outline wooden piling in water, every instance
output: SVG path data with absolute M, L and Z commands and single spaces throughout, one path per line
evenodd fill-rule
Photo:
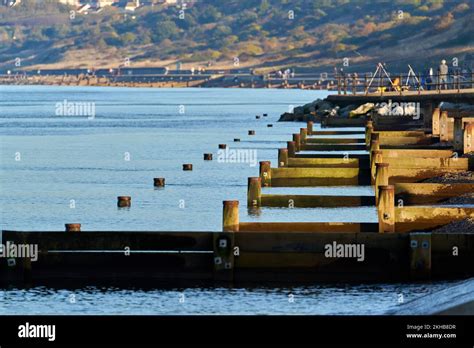
M 255 130 L 249 130 L 248 133 L 248 135 L 255 135 Z
M 386 185 L 378 187 L 379 193 L 379 199 L 377 205 L 378 216 L 379 226 L 379 233 L 391 233 L 395 232 L 395 217 L 394 194 L 394 185 Z
M 131 197 L 129 196 L 118 196 L 117 199 L 117 203 L 118 207 L 122 208 L 125 207 L 130 207 L 131 205 Z
M 227 145 L 225 144 L 219 144 L 218 148 L 219 146 L 219 149 L 226 149 L 227 147 Z
M 295 152 L 300 152 L 301 150 L 301 141 L 300 134 L 293 134 L 293 141 L 295 144 Z
M 153 179 L 154 181 L 154 186 L 157 187 L 164 187 L 165 185 L 165 178 L 155 178 Z
M 305 144 L 306 142 L 307 136 L 308 132 L 307 134 L 307 129 L 305 128 L 300 128 L 300 140 L 302 144 Z
M 374 189 L 376 197 L 376 204 L 378 203 L 379 199 L 379 193 L 380 195 L 379 187 L 381 186 L 385 186 L 389 185 L 389 164 L 387 163 L 376 163 L 375 166 L 376 166 L 375 175 L 375 185 Z
M 233 200 L 223 201 L 223 232 L 239 232 L 239 201 Z
M 81 230 L 81 224 L 79 223 L 69 223 L 65 224 L 65 231 L 68 232 L 80 232 Z
M 373 185 L 375 184 L 376 174 L 376 168 L 377 170 L 376 164 L 378 163 L 382 163 L 383 161 L 383 153 L 381 150 L 377 150 L 372 152 L 371 159 L 370 169 L 371 177 L 371 184 Z
M 286 167 L 288 166 L 289 154 L 289 150 L 286 148 L 280 148 L 278 151 L 278 166 L 281 167 Z
M 372 121 L 368 121 L 367 124 L 365 132 L 365 141 L 367 148 L 369 148 L 371 143 L 373 128 L 373 126 Z
M 192 171 L 193 169 L 193 165 L 191 164 L 183 164 L 183 171 Z
M 312 121 L 308 121 L 307 124 L 307 133 L 308 135 L 312 135 L 313 131 L 314 123 Z
M 296 145 L 294 141 L 288 141 L 287 144 L 288 153 L 288 157 L 291 158 L 295 157 L 296 153 Z
M 211 153 L 205 153 L 203 156 L 204 160 L 209 161 L 211 161 L 213 158 L 213 154 Z
M 247 206 L 248 208 L 255 207 L 260 207 L 261 205 L 261 178 L 259 177 L 249 177 L 248 180 L 247 201 Z
M 271 176 L 272 171 L 271 166 L 271 162 L 269 161 L 260 161 L 260 173 L 261 183 L 263 187 L 271 186 L 271 180 L 272 174 Z

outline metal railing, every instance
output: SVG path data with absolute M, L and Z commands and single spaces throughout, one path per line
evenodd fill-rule
M 374 94 L 378 93 L 382 95 L 388 92 L 404 95 L 405 92 L 411 92 L 415 91 L 420 94 L 424 91 L 436 91 L 440 94 L 442 90 L 448 90 L 458 92 L 464 89 L 470 89 L 474 88 L 474 72 L 467 73 L 453 73 L 445 74 L 422 75 L 404 74 L 384 76 L 371 76 L 365 73 L 362 78 L 358 74 L 336 75 L 337 85 L 337 90 L 339 95 Z

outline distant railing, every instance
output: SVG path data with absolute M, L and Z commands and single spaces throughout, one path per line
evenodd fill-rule
M 356 74 L 336 75 L 337 85 L 337 90 L 339 95 L 378 93 L 382 95 L 388 92 L 396 92 L 402 95 L 406 92 L 415 91 L 421 94 L 422 91 L 436 91 L 440 93 L 444 90 L 459 92 L 463 89 L 470 89 L 474 88 L 474 72 L 470 73 L 454 73 L 444 74 L 422 75 L 404 74 L 385 76 L 371 76 L 366 74 L 362 77 Z

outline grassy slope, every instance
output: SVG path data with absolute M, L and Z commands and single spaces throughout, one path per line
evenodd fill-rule
M 87 35 L 79 31 L 62 40 L 40 41 L 26 45 L 8 43 L 0 47 L 1 68 L 13 67 L 14 58 L 21 57 L 24 66 L 28 65 L 33 68 L 60 67 L 116 67 L 123 62 L 124 57 L 131 57 L 134 66 L 157 66 L 172 65 L 177 60 L 184 61 L 184 67 L 204 65 L 209 59 L 199 60 L 199 55 L 210 50 L 217 51 L 221 56 L 214 61 L 214 68 L 233 68 L 233 56 L 240 56 L 240 67 L 251 66 L 264 69 L 287 66 L 316 67 L 328 71 L 336 64 L 341 64 L 343 58 L 349 58 L 350 68 L 371 70 L 377 61 L 387 62 L 391 67 L 406 70 L 406 64 L 410 64 L 416 68 L 429 65 L 435 66 L 441 57 L 449 59 L 456 57 L 462 61 L 465 52 L 474 52 L 474 9 L 459 10 L 460 1 L 445 1 L 443 6 L 433 6 L 426 8 L 426 1 L 376 2 L 368 5 L 366 1 L 354 1 L 337 5 L 333 2 L 329 7 L 311 5 L 312 1 L 270 1 L 272 7 L 264 11 L 259 0 L 230 0 L 225 2 L 217 1 L 198 2 L 190 12 L 195 15 L 196 23 L 186 28 L 179 28 L 179 34 L 172 40 L 163 40 L 146 44 L 134 42 L 117 47 L 107 46 L 96 47 L 93 42 L 77 45 L 78 40 L 87 41 Z M 33 27 L 46 28 L 69 24 L 67 9 L 49 14 L 32 14 L 25 10 L 15 8 L 14 12 L 1 13 L 0 24 L 6 28 L 20 28 L 23 34 L 22 41 L 27 41 Z M 101 34 L 112 24 L 129 28 L 132 33 L 136 28 L 117 11 L 107 11 L 107 14 L 91 14 L 78 18 L 82 28 L 98 28 Z M 176 8 L 151 12 L 148 8 L 135 12 L 136 20 L 153 33 L 153 25 L 149 25 L 150 18 L 159 22 L 176 15 Z M 214 40 L 215 30 L 220 24 L 233 30 L 230 34 L 240 36 L 233 44 L 217 46 Z M 199 23 L 211 3 L 222 14 L 219 19 L 205 23 Z M 256 13 L 256 18 L 253 23 L 239 24 L 239 15 Z M 449 13 L 453 13 L 453 21 L 444 28 L 439 28 L 439 24 Z M 241 35 L 244 31 L 254 29 L 253 25 L 258 25 L 258 30 L 248 35 Z M 295 19 L 290 20 L 286 17 L 289 10 L 295 11 Z M 403 18 L 396 17 L 399 10 L 403 11 Z

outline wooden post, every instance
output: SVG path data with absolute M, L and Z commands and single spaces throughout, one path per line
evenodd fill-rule
M 193 169 L 193 165 L 191 164 L 183 164 L 183 171 L 192 171 Z
M 429 279 L 431 275 L 431 252 L 432 248 L 431 233 L 410 233 L 410 274 L 413 279 Z
M 79 223 L 67 223 L 69 224 L 65 224 L 65 231 L 68 232 L 80 232 L 81 230 L 81 224 Z
M 337 77 L 337 83 L 338 95 L 342 94 L 341 93 L 341 78 L 338 74 Z
M 378 203 L 379 195 L 379 187 L 382 186 L 387 186 L 389 183 L 389 164 L 387 163 L 376 163 L 375 166 L 376 167 L 375 172 L 375 185 L 374 190 L 375 192 L 376 204 Z
M 356 95 L 356 79 L 355 74 L 353 74 L 352 81 L 353 96 L 354 95 Z
M 223 201 L 223 232 L 239 232 L 239 201 Z
M 435 136 L 439 136 L 440 134 L 440 108 L 438 107 L 436 108 L 434 108 L 432 115 L 432 135 Z
M 382 151 L 378 150 L 374 151 L 373 152 L 371 158 L 371 185 L 373 185 L 375 184 L 376 174 L 376 164 L 378 163 L 382 163 L 383 161 Z
M 210 161 L 213 159 L 213 154 L 211 153 L 204 153 L 203 158 L 205 159 L 203 160 Z
M 261 161 L 260 164 L 260 175 L 262 186 L 266 187 L 267 186 L 271 186 L 271 162 L 269 161 Z
M 259 177 L 249 177 L 248 180 L 247 202 L 247 208 L 256 207 L 260 207 L 261 205 L 261 178 Z
M 307 133 L 307 129 L 305 128 L 300 128 L 300 138 L 301 144 L 302 144 L 306 143 Z
M 157 187 L 164 187 L 165 185 L 165 178 L 155 178 L 153 179 L 154 181 L 154 186 Z
M 463 121 L 461 116 L 458 112 L 458 114 L 454 116 L 454 128 L 453 133 L 454 131 L 453 142 L 453 147 L 454 151 L 456 151 L 460 152 L 464 150 L 463 141 Z
M 369 151 L 369 159 L 370 163 L 372 161 L 372 157 L 371 157 L 374 151 L 376 151 L 380 150 L 380 145 L 379 141 L 375 140 L 371 140 Z
M 379 233 L 391 233 L 395 232 L 395 216 L 394 185 L 387 185 L 378 187 L 379 193 L 379 200 L 377 204 L 379 225 Z
M 380 140 L 380 133 L 376 132 L 372 132 L 371 135 L 371 140 L 378 141 Z
M 466 123 L 464 127 L 463 144 L 463 152 L 466 153 L 473 152 L 474 150 L 474 122 L 469 122 L 471 123 Z
M 373 130 L 373 123 L 372 121 L 368 121 L 366 126 L 365 133 L 365 140 L 367 148 L 369 148 L 370 144 L 371 137 Z
M 126 207 L 130 207 L 131 205 L 131 197 L 129 196 L 120 196 L 118 197 L 117 198 L 117 206 L 121 208 Z
M 449 140 L 448 135 L 448 115 L 447 111 L 443 111 L 441 112 L 440 123 L 440 141 L 442 142 L 446 142 Z
M 297 152 L 301 151 L 301 139 L 300 134 L 293 134 L 293 140 L 295 143 L 295 151 Z
M 307 124 L 307 134 L 310 135 L 311 135 L 313 131 L 313 127 L 314 123 L 312 121 L 308 121 Z
M 288 141 L 287 143 L 288 153 L 288 157 L 291 158 L 295 157 L 296 149 L 296 145 L 294 141 Z
M 280 148 L 278 152 L 278 166 L 281 167 L 287 167 L 288 165 L 289 150 L 286 148 Z

